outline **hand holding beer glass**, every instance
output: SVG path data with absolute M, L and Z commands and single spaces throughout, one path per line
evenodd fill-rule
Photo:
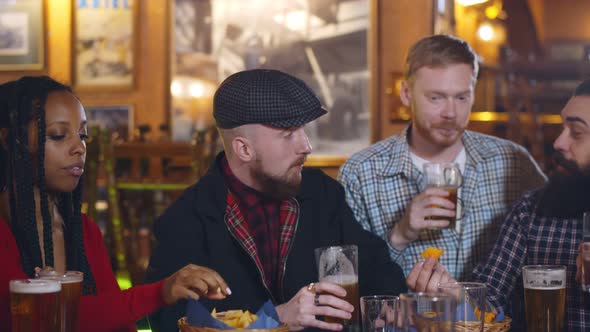
M 354 309 L 351 320 L 347 321 L 337 318 L 325 316 L 324 321 L 331 323 L 340 323 L 346 328 L 359 330 L 359 303 L 358 268 L 358 250 L 356 245 L 350 245 L 348 246 L 335 246 L 315 249 L 315 255 L 318 266 L 319 281 L 333 283 L 345 289 L 346 293 L 344 300 L 353 305 Z
M 60 331 L 60 326 L 61 320 L 59 315 L 61 283 L 53 280 L 20 279 L 9 281 L 10 297 L 10 304 L 12 332 L 51 332 Z
M 458 190 L 462 183 L 462 176 L 458 163 L 443 163 L 425 163 L 423 166 L 425 189 L 430 188 L 438 188 L 448 192 L 448 196 L 442 197 L 454 203 L 456 213 L 461 210 L 462 206 L 458 208 Z M 454 229 L 456 225 L 457 214 L 453 217 L 433 215 L 426 218 L 433 220 L 449 220 L 449 228 Z M 435 204 L 430 206 L 430 208 L 444 208 L 441 206 Z
M 551 332 L 558 332 L 563 331 L 565 311 L 566 283 L 566 266 L 534 265 L 532 266 L 523 266 L 523 277 L 527 331 L 532 332 L 540 331 Z

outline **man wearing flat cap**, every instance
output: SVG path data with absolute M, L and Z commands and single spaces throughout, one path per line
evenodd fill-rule
M 259 69 L 234 73 L 221 84 L 214 96 L 214 116 L 223 141 L 224 151 L 220 153 L 206 175 L 181 195 L 155 223 L 154 231 L 158 244 L 151 259 L 146 278 L 150 282 L 163 279 L 187 264 L 196 264 L 206 266 L 218 272 L 231 288 L 231 294 L 219 302 L 201 298 L 203 306 L 220 311 L 239 309 L 255 311 L 269 299 L 274 303 L 281 320 L 291 330 L 314 328 L 339 331 L 343 328 L 341 324 L 324 322 L 320 317 L 329 316 L 346 319 L 358 314 L 351 303 L 342 300 L 346 290 L 334 284 L 318 281 L 318 273 L 314 255 L 315 248 L 339 245 L 358 245 L 360 295 L 389 294 L 396 295 L 406 290 L 402 269 L 390 260 L 385 242 L 361 227 L 355 220 L 344 198 L 344 192 L 340 184 L 319 170 L 304 168 L 304 162 L 313 149 L 304 130 L 305 125 L 326 113 L 316 96 L 303 81 L 280 71 Z M 177 320 L 185 314 L 185 304 L 180 303 L 155 313 L 150 319 L 154 331 L 177 331 Z

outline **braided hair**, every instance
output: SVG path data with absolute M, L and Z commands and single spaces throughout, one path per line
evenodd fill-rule
M 52 227 L 44 170 L 46 129 L 45 118 L 45 105 L 48 95 L 53 92 L 68 92 L 73 94 L 71 88 L 46 76 L 26 77 L 0 85 L 0 128 L 8 129 L 6 140 L 7 149 L 0 147 L 0 189 L 9 192 L 10 214 L 10 226 L 18 246 L 24 271 L 30 277 L 34 276 L 34 268 L 43 266 L 37 228 L 34 189 L 35 184 L 39 190 L 41 212 L 43 224 L 43 243 L 45 265 L 54 266 Z M 59 193 L 57 198 L 59 211 L 64 221 L 64 237 L 66 252 L 66 266 L 68 270 L 76 270 L 84 273 L 83 294 L 96 294 L 95 282 L 87 260 L 84 248 L 81 210 L 83 181 L 81 179 L 73 192 Z M 37 151 L 36 156 L 30 153 L 31 142 L 28 142 L 28 128 L 34 121 L 37 125 Z

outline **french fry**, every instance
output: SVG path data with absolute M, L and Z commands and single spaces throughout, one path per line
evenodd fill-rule
M 430 257 L 432 257 L 437 261 L 444 251 L 443 249 L 440 249 L 430 246 L 422 252 L 421 256 L 426 259 Z
M 215 318 L 221 321 L 225 324 L 232 327 L 237 328 L 245 328 L 257 319 L 257 315 L 250 313 L 247 309 L 246 311 L 240 310 L 230 310 L 223 312 L 217 312 L 214 308 L 211 315 Z

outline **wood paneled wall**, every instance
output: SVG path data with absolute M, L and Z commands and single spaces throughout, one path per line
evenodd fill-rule
M 139 4 L 138 29 L 137 55 L 135 89 L 130 91 L 112 92 L 78 92 L 79 96 L 85 105 L 106 105 L 129 104 L 134 106 L 134 124 L 150 124 L 154 130 L 161 124 L 168 121 L 168 61 L 169 57 L 168 46 L 168 1 L 158 1 L 135 0 Z M 71 84 L 72 73 L 71 44 L 71 14 L 72 0 L 45 0 L 46 18 L 45 26 L 46 38 L 45 69 L 40 71 L 10 71 L 0 72 L 0 82 L 16 79 L 24 75 L 38 75 L 47 74 L 58 80 L 67 84 Z

